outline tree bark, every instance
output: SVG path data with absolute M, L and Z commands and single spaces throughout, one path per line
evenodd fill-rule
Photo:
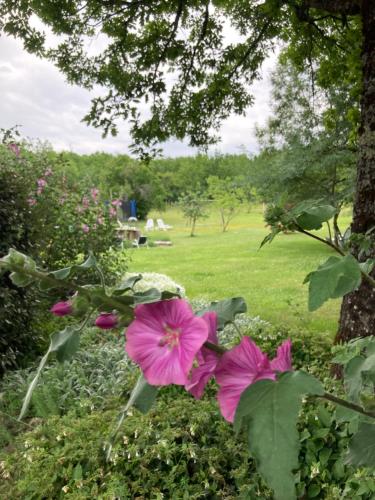
M 357 168 L 356 193 L 353 210 L 353 221 L 351 227 L 352 233 L 364 233 L 375 225 L 375 0 L 362 0 L 363 45 L 362 57 L 363 71 L 363 88 L 361 102 L 361 123 L 359 133 L 359 156 Z M 342 303 L 339 327 L 335 342 L 345 342 L 356 337 L 363 337 L 375 334 L 375 289 L 364 280 L 359 289 L 345 296 Z M 374 243 L 367 257 L 375 258 L 375 247 Z M 353 254 L 358 258 L 358 249 L 352 249 Z M 375 270 L 371 274 L 375 278 Z

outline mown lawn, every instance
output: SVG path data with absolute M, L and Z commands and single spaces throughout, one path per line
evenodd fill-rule
M 172 247 L 143 248 L 132 251 L 131 271 L 149 271 L 167 274 L 185 287 L 189 298 L 202 297 L 212 300 L 235 296 L 242 296 L 246 299 L 250 314 L 268 320 L 274 324 L 287 326 L 292 329 L 300 329 L 334 335 L 338 319 L 340 301 L 331 301 L 312 314 L 307 311 L 307 285 L 303 285 L 304 276 L 332 254 L 331 250 L 318 242 L 299 234 L 280 235 L 273 243 L 259 250 L 259 244 L 267 233 L 262 216 L 262 206 L 251 208 L 250 214 L 244 211 L 233 220 L 227 233 L 221 233 L 218 213 L 211 209 L 210 216 L 199 223 L 197 227 L 197 236 L 192 239 L 189 235 L 189 230 L 178 209 L 170 209 L 161 215 L 156 213 L 151 214 L 155 219 L 161 216 L 167 224 L 173 225 L 173 229 L 165 233 L 155 231 L 149 234 L 153 240 L 161 236 L 168 236 L 173 243 Z M 350 220 L 350 211 L 347 210 L 341 220 L 341 226 L 346 227 Z M 321 234 L 326 235 L 322 229 Z

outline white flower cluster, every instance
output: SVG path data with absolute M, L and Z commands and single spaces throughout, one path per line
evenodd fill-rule
M 160 291 L 164 291 L 175 292 L 179 293 L 181 297 L 186 297 L 185 288 L 181 285 L 172 280 L 169 276 L 162 274 L 150 272 L 134 273 L 126 273 L 122 280 L 141 274 L 143 278 L 134 285 L 134 292 L 143 292 L 151 288 L 155 288 Z

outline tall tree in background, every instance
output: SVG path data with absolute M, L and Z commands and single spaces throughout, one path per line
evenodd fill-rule
M 269 202 L 291 204 L 309 199 L 323 200 L 337 209 L 333 218 L 333 241 L 338 246 L 341 234 L 338 224 L 338 218 L 343 204 L 351 202 L 353 198 L 357 147 L 355 138 L 356 132 L 356 122 L 350 118 L 358 109 L 359 103 L 351 82 L 336 82 L 327 89 L 322 88 L 314 79 L 310 71 L 300 71 L 282 54 L 276 69 L 272 75 L 271 109 L 273 113 L 265 127 L 257 129 L 257 134 L 262 150 L 260 161 L 253 161 L 253 180 L 263 198 Z M 268 165 L 265 169 L 264 159 Z
M 114 0 L 110 1 L 92 0 L 53 1 L 49 0 L 0 0 L 0 30 L 22 39 L 27 50 L 52 60 L 67 77 L 68 81 L 90 88 L 97 84 L 107 89 L 107 95 L 95 98 L 85 121 L 104 130 L 116 134 L 116 119 L 130 119 L 135 149 L 143 145 L 149 148 L 171 137 L 189 137 L 191 145 L 207 145 L 215 140 L 214 132 L 230 113 L 243 114 L 253 101 L 248 85 L 258 77 L 261 63 L 281 39 L 287 44 L 297 64 L 316 64 L 329 82 L 353 73 L 352 67 L 361 63 L 358 51 L 362 50 L 362 86 L 356 190 L 352 231 L 363 234 L 375 224 L 375 0 L 227 0 Z M 347 295 L 343 301 L 338 340 L 374 333 L 375 325 L 375 293 L 365 281 L 357 291 Z M 59 45 L 50 47 L 43 32 L 35 27 L 32 16 L 36 16 L 57 35 L 64 35 Z M 229 26 L 239 35 L 233 43 L 224 36 L 224 27 Z M 146 102 L 151 114 L 143 118 L 139 110 Z M 103 42 L 89 45 L 86 36 Z

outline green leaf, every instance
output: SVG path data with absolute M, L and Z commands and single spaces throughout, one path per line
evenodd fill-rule
M 265 244 L 269 243 L 270 244 L 273 240 L 281 231 L 282 230 L 272 229 L 271 233 L 268 234 L 262 241 L 259 248 L 260 250 Z
M 158 391 L 158 387 L 150 385 L 145 379 L 143 375 L 141 375 L 138 380 L 132 392 L 128 402 L 126 406 L 126 411 L 132 406 L 138 409 L 141 413 L 146 414 L 151 408 L 155 400 Z
M 363 262 L 359 264 L 359 265 L 362 271 L 368 274 L 372 271 L 375 265 L 375 259 L 370 258 Z
M 317 309 L 326 301 L 330 298 L 336 298 L 341 297 L 357 288 L 361 282 L 361 271 L 359 264 L 353 256 L 348 255 L 344 257 L 331 256 L 326 262 L 319 266 L 317 270 L 310 273 L 309 278 L 309 310 L 313 311 Z
M 80 342 L 80 336 L 77 327 L 68 326 L 62 331 L 58 332 L 52 336 L 51 341 L 50 352 L 56 352 L 56 356 L 59 362 L 62 362 L 70 360 L 78 350 Z
M 161 292 L 155 288 L 152 288 L 144 292 L 139 292 L 133 295 L 134 304 L 140 304 L 151 303 L 156 302 L 161 300 L 162 296 Z
M 120 413 L 118 417 L 116 426 L 106 446 L 106 458 L 109 460 L 113 445 L 114 442 L 128 411 L 132 406 L 139 410 L 141 413 L 146 414 L 150 409 L 154 403 L 158 392 L 158 387 L 149 385 L 142 373 L 137 381 L 136 385 L 134 387 L 127 403 Z
M 216 312 L 218 317 L 218 330 L 222 330 L 226 324 L 231 323 L 234 321 L 236 315 L 241 313 L 245 313 L 247 310 L 246 301 L 241 297 L 234 297 L 236 298 L 227 299 L 220 301 L 216 302 L 212 302 L 208 307 L 197 312 L 197 315 L 200 316 L 207 312 L 212 311 Z
M 349 399 L 354 402 L 358 403 L 360 400 L 360 394 L 365 385 L 371 384 L 374 385 L 375 381 L 375 354 L 372 354 L 367 357 L 361 355 L 353 358 L 349 362 L 345 367 L 344 373 L 344 377 Z
M 121 295 L 127 291 L 132 290 L 135 284 L 142 279 L 142 274 L 137 274 L 139 275 L 132 276 L 128 278 L 119 284 L 113 291 L 113 295 Z
M 251 385 L 242 393 L 235 417 L 234 426 L 237 431 L 245 424 L 248 430 L 248 440 L 250 453 L 255 457 L 259 471 L 274 491 L 276 500 L 291 500 L 296 498 L 295 485 L 293 470 L 298 467 L 298 455 L 300 446 L 299 437 L 296 427 L 298 415 L 302 405 L 302 399 L 304 395 L 321 395 L 325 392 L 320 382 L 312 376 L 301 371 L 283 373 L 277 381 L 267 380 L 261 380 Z
M 36 279 L 32 277 L 27 275 L 20 272 L 13 272 L 10 274 L 10 278 L 13 284 L 19 287 L 24 287 L 32 283 L 32 282 Z
M 75 467 L 73 471 L 73 479 L 77 481 L 78 481 L 82 480 L 83 476 L 83 471 L 82 467 L 80 463 L 78 463 Z
M 336 211 L 334 207 L 326 204 L 318 205 L 313 205 L 308 201 L 300 204 L 295 207 L 291 212 L 294 216 L 297 223 L 302 229 L 307 230 L 318 230 L 322 228 L 323 222 L 325 222 L 332 218 Z
M 18 419 L 22 420 L 26 413 L 30 403 L 32 395 L 37 383 L 41 373 L 48 359 L 50 352 L 50 350 L 48 350 L 41 360 L 36 373 L 33 379 L 28 388 L 27 392 L 23 401 L 23 403 Z
M 70 276 L 78 271 L 86 270 L 97 267 L 97 261 L 93 254 L 90 253 L 88 258 L 81 264 L 63 268 L 49 273 L 47 274 L 58 280 L 64 280 L 70 277 Z M 48 281 L 44 281 L 44 283 L 42 279 L 40 285 L 43 290 L 46 290 L 59 287 L 57 286 L 59 285 L 49 284 L 48 285 Z
M 357 467 L 375 467 L 375 424 L 365 422 L 361 422 L 359 426 L 358 431 L 352 438 L 349 444 L 347 463 Z

